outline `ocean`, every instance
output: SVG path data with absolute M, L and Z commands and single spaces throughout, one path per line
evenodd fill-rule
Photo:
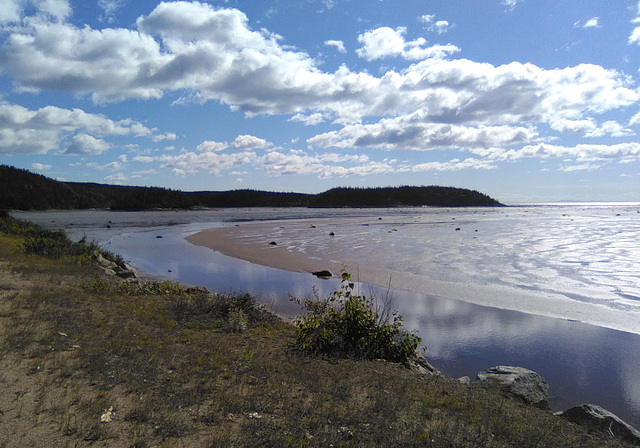
M 75 211 L 16 213 L 20 217 L 54 228 L 64 228 L 73 239 L 88 238 L 119 254 L 145 273 L 215 290 L 252 292 L 282 316 L 293 317 L 299 311 L 288 296 L 309 296 L 314 288 L 324 297 L 339 286 L 338 280 L 321 280 L 308 273 L 261 266 L 188 243 L 184 238 L 211 227 L 226 227 L 237 244 L 261 248 L 275 241 L 279 248 L 317 260 L 319 266 L 350 266 L 362 292 L 393 297 L 393 305 L 404 317 L 405 327 L 421 335 L 428 360 L 449 377 L 474 376 L 494 365 L 518 365 L 538 372 L 550 383 L 550 403 L 555 411 L 588 402 L 603 406 L 636 427 L 640 426 L 640 223 L 640 204 L 539 204 L 496 208 L 287 209 L 239 209 L 137 212 Z

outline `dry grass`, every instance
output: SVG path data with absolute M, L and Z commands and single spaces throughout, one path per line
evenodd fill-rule
M 393 362 L 314 359 L 295 349 L 295 329 L 261 310 L 248 295 L 233 296 L 186 291 L 178 285 L 168 283 L 134 286 L 101 274 L 95 266 L 66 258 L 54 261 L 19 252 L 16 237 L 0 236 L 0 382 L 4 388 L 0 401 L 0 447 L 53 446 L 166 447 L 303 447 L 307 446 L 396 447 L 624 447 L 624 443 L 595 437 L 555 416 L 505 397 L 497 390 L 469 387 L 450 379 L 422 376 Z

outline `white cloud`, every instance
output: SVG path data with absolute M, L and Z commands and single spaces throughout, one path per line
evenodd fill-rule
M 189 152 L 177 155 L 164 155 L 159 158 L 164 167 L 169 167 L 173 168 L 173 173 L 182 176 L 196 173 L 200 171 L 206 171 L 218 176 L 222 171 L 227 171 L 234 168 L 251 163 L 256 159 L 256 155 L 252 152 L 248 151 L 240 151 L 242 152 L 228 153 L 204 152 L 200 153 Z
M 411 171 L 416 172 L 439 171 L 437 172 L 452 171 L 458 171 L 468 169 L 480 170 L 478 169 L 488 170 L 497 169 L 496 165 L 489 161 L 472 158 L 469 158 L 464 160 L 454 159 L 447 162 L 430 162 L 414 165 L 411 169 Z
M 607 161 L 630 162 L 628 161 L 640 160 L 640 143 L 631 142 L 611 145 L 601 144 L 581 144 L 574 146 L 555 145 L 544 143 L 533 145 L 528 145 L 516 150 L 507 150 L 500 148 L 474 149 L 470 152 L 491 160 L 502 161 L 510 161 L 528 158 L 549 159 L 554 158 L 566 160 L 574 160 L 580 162 Z
M 445 20 L 440 20 L 434 23 L 434 30 L 437 34 L 441 34 L 446 33 L 449 29 L 449 22 Z
M 227 142 L 205 141 L 197 146 L 197 150 L 201 152 L 219 152 L 224 150 L 228 148 L 229 144 Z
M 61 142 L 66 136 L 79 132 L 89 133 L 98 137 L 115 136 L 145 136 L 151 134 L 150 130 L 140 123 L 129 119 L 114 121 L 100 114 L 91 114 L 79 109 L 67 109 L 51 106 L 47 106 L 37 110 L 30 110 L 22 106 L 0 100 L 0 152 L 9 153 L 37 153 L 42 154 L 58 148 Z
M 465 126 L 425 122 L 419 114 L 389 119 L 382 119 L 378 123 L 365 125 L 359 124 L 346 126 L 338 131 L 334 131 L 314 136 L 307 141 L 311 146 L 316 147 L 396 149 L 424 150 L 479 147 L 508 146 L 519 143 L 528 142 L 537 137 L 537 133 L 534 129 L 526 127 L 500 126 Z
M 2 8 L 0 8 L 0 24 L 5 24 L 19 21 L 21 17 L 22 5 L 23 2 L 20 0 L 3 0 Z
M 72 141 L 65 151 L 65 154 L 90 154 L 95 155 L 100 154 L 108 150 L 111 145 L 105 141 L 86 134 L 79 134 L 74 136 Z
M 599 19 L 597 16 L 586 21 L 584 25 L 581 27 L 586 28 L 600 28 Z
M 562 118 L 551 123 L 550 127 L 558 132 L 574 134 L 581 134 L 586 137 L 590 138 L 601 137 L 608 135 L 612 137 L 619 137 L 630 136 L 636 134 L 631 130 L 624 127 L 615 121 L 606 121 L 599 126 L 593 118 L 577 120 L 573 120 Z
M 98 0 L 99 7 L 103 10 L 106 17 L 109 22 L 113 21 L 113 17 L 117 10 L 121 8 L 124 4 L 126 0 Z
M 445 20 L 441 20 L 435 21 L 435 14 L 426 14 L 428 15 L 423 15 L 418 18 L 418 20 L 426 25 L 428 30 L 440 34 L 446 33 L 450 27 L 449 22 Z
M 48 164 L 37 163 L 33 163 L 31 166 L 34 170 L 39 171 L 47 171 L 51 169 L 52 169 L 52 165 Z
M 135 162 L 146 163 L 151 163 L 156 160 L 155 159 L 154 157 L 146 156 L 136 156 L 131 159 Z
M 582 28 L 586 29 L 591 28 L 600 28 L 601 26 L 599 22 L 599 17 L 593 17 L 585 22 L 584 24 L 579 20 L 574 23 L 574 28 Z
M 307 115 L 301 114 L 297 114 L 291 117 L 288 121 L 294 122 L 298 122 L 302 123 L 306 126 L 312 126 L 317 125 L 323 122 L 325 117 L 320 113 L 312 113 L 314 114 Z
M 510 126 L 527 128 L 538 123 L 555 123 L 561 120 L 590 122 L 599 114 L 634 104 L 640 100 L 640 95 L 631 78 L 616 71 L 588 64 L 547 71 L 532 64 L 513 63 L 499 66 L 462 59 L 450 60 L 446 57 L 460 50 L 453 45 L 429 46 L 423 38 L 405 41 L 406 29 L 377 28 L 361 35 L 358 55 L 369 60 L 394 56 L 417 61 L 401 71 L 390 70 L 378 77 L 366 72 L 353 72 L 344 65 L 333 73 L 323 72 L 309 55 L 280 44 L 280 37 L 266 31 L 251 31 L 246 15 L 236 9 L 214 8 L 206 3 L 184 2 L 162 2 L 149 14 L 138 19 L 137 30 L 110 28 L 100 30 L 43 20 L 25 21 L 24 27 L 12 27 L 0 52 L 0 65 L 21 90 L 47 89 L 91 96 L 95 102 L 116 101 L 131 98 L 160 98 L 168 92 L 179 92 L 183 101 L 216 101 L 248 114 L 292 114 L 291 120 L 308 124 L 330 117 L 338 124 L 354 125 L 371 117 L 392 119 L 415 113 L 423 114 L 423 123 L 446 123 L 478 130 L 482 126 Z M 45 152 L 56 146 L 60 136 L 43 128 L 13 128 L 3 130 L 22 152 Z M 119 123 L 126 132 L 152 133 L 139 123 Z M 78 130 L 99 137 L 106 135 L 89 128 Z M 606 133 L 616 132 L 613 126 L 596 125 Z M 422 22 L 436 23 L 435 16 L 423 17 Z M 504 5 L 514 7 L 519 3 L 512 0 Z
M 589 163 L 583 163 L 585 164 L 573 165 L 563 166 L 559 168 L 560 171 L 567 172 L 589 171 L 593 171 L 598 169 L 601 168 L 601 165 Z
M 406 27 L 401 27 L 394 29 L 387 27 L 381 27 L 376 29 L 368 31 L 358 36 L 358 40 L 362 45 L 361 49 L 356 50 L 357 55 L 369 61 L 387 57 L 400 56 L 409 60 L 416 60 L 430 58 L 441 58 L 459 51 L 459 48 L 453 45 L 439 45 L 425 48 L 426 42 L 425 38 L 419 38 L 413 41 L 405 41 Z
M 157 142 L 165 140 L 170 140 L 172 141 L 177 139 L 177 135 L 174 133 L 170 132 L 165 134 L 157 135 L 153 136 L 152 139 L 155 142 Z
M 251 135 L 239 135 L 234 141 L 231 145 L 233 148 L 240 149 L 262 149 L 267 148 L 271 146 L 271 144 L 265 140 Z
M 110 175 L 103 178 L 103 181 L 109 184 L 121 185 L 127 183 L 128 179 L 126 175 L 122 173 L 115 173 L 117 174 Z
M 513 11 L 518 4 L 519 3 L 524 0 L 502 0 L 501 4 L 502 3 L 505 6 L 511 11 Z
M 346 53 L 346 50 L 343 41 L 339 40 L 328 40 L 323 43 L 328 46 L 332 46 L 336 48 L 338 52 L 342 53 Z

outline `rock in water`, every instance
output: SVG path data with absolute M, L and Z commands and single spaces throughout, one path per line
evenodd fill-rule
M 497 366 L 489 369 L 485 372 L 478 373 L 477 377 L 477 381 L 490 383 L 493 382 L 499 384 L 505 391 L 516 396 L 525 402 L 546 410 L 550 410 L 548 399 L 548 384 L 543 377 L 533 371 L 521 367 L 503 366 Z
M 615 415 L 599 406 L 591 404 L 583 404 L 555 414 L 586 428 L 590 431 L 595 431 L 608 434 L 633 444 L 640 445 L 640 432 L 632 427 Z
M 320 271 L 312 272 L 312 274 L 320 278 L 328 278 L 332 277 L 332 273 L 330 271 L 326 270 L 322 270 Z

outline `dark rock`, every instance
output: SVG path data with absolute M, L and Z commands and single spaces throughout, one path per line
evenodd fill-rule
M 454 229 L 457 231 L 460 231 L 462 229 L 458 227 Z
M 157 235 L 156 238 L 159 239 L 163 238 L 163 236 L 161 235 Z
M 546 410 L 551 410 L 548 401 L 548 385 L 544 378 L 535 372 L 521 367 L 503 366 L 497 366 L 489 369 L 485 372 L 478 373 L 476 380 L 480 382 L 492 383 L 500 385 L 506 392 L 515 396 L 523 400 L 524 402 Z
M 330 232 L 329 235 L 330 236 L 335 236 L 335 233 L 334 232 Z
M 320 271 L 312 272 L 312 274 L 320 278 L 328 278 L 332 277 L 332 273 L 330 271 L 326 270 L 322 270 Z
M 633 444 L 640 445 L 640 432 L 610 412 L 596 405 L 590 404 L 583 404 L 555 414 L 569 421 L 584 427 L 591 432 L 597 432 L 607 434 Z
M 271 241 L 269 244 L 270 245 L 275 246 L 278 244 L 274 241 Z

